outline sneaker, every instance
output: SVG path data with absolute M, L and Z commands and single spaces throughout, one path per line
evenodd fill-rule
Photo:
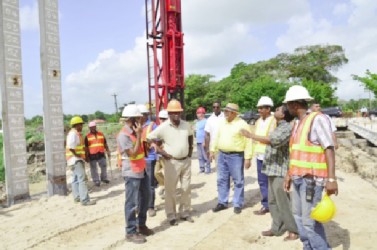
M 240 214 L 242 211 L 243 210 L 239 207 L 234 207 L 234 213 L 236 214 Z
M 110 182 L 110 181 L 106 179 L 101 181 L 104 183 L 107 184 L 111 183 Z
M 149 208 L 148 211 L 148 216 L 152 217 L 156 216 L 156 210 L 155 212 L 154 208 Z
M 96 203 L 97 202 L 92 200 L 90 201 L 82 202 L 82 205 L 85 206 L 95 205 Z
M 145 225 L 143 226 L 138 226 L 137 229 L 138 233 L 139 233 L 145 236 L 149 236 L 154 234 L 154 231 L 150 229 Z
M 136 234 L 128 234 L 126 235 L 126 239 L 129 243 L 130 242 L 137 244 L 142 244 L 146 242 L 146 240 L 144 236 L 138 233 L 134 233 Z
M 214 212 L 219 212 L 219 211 L 227 209 L 227 206 L 222 204 L 217 204 L 217 206 L 211 210 Z

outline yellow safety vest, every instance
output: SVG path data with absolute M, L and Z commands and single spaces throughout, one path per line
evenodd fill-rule
M 268 134 L 271 128 L 272 125 L 274 129 L 276 126 L 276 121 L 274 117 L 275 116 L 270 115 L 270 116 L 265 119 L 269 119 L 267 126 L 266 125 L 263 129 L 260 125 L 260 120 L 263 118 L 259 118 L 256 123 L 256 129 L 255 134 L 259 136 L 264 136 L 264 137 L 268 136 Z M 256 154 L 264 154 L 266 149 L 267 144 L 261 142 L 255 141 L 253 144 L 253 153 Z
M 76 129 L 72 128 L 71 131 L 73 131 L 79 136 L 80 140 L 80 144 L 76 146 L 74 150 L 75 150 L 76 154 L 81 155 L 79 156 L 83 159 L 85 159 L 85 146 L 83 138 L 81 134 Z M 69 147 L 66 146 L 66 159 L 67 161 L 73 157 L 74 157 L 73 153 L 71 152 Z

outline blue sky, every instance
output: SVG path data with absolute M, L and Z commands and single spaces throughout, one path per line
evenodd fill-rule
M 343 99 L 369 97 L 359 83 L 352 80 L 351 74 L 363 75 L 367 69 L 377 73 L 377 0 L 269 0 L 240 0 L 236 1 L 222 0 L 182 0 L 183 30 L 185 34 L 185 74 L 213 74 L 218 79 L 228 75 L 234 65 L 242 61 L 248 63 L 269 59 L 279 53 L 292 51 L 299 46 L 317 44 L 338 44 L 343 46 L 350 62 L 334 73 L 340 78 L 337 95 Z M 147 79 L 144 1 L 128 0 L 64 0 L 59 2 L 63 103 L 63 111 L 67 114 L 88 114 L 99 110 L 109 113 L 114 112 L 113 92 L 117 94 L 119 105 L 134 100 L 140 103 L 147 101 Z M 39 51 L 39 28 L 37 0 L 19 0 L 21 13 L 21 29 L 25 110 L 26 118 L 42 113 L 42 90 Z

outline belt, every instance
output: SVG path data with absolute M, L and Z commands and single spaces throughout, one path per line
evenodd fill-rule
M 187 155 L 186 157 L 180 158 L 172 157 L 172 159 L 177 160 L 184 160 L 188 158 Z
M 242 151 L 232 151 L 228 152 L 222 151 L 221 150 L 219 151 L 223 153 L 224 154 L 228 154 L 226 155 L 231 154 L 240 154 L 238 155 L 243 154 L 245 153 Z

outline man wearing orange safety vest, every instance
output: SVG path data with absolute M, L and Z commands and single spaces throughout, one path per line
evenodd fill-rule
M 89 125 L 90 132 L 86 135 L 85 139 L 86 153 L 87 157 L 89 160 L 92 180 L 96 186 L 100 186 L 100 181 L 101 181 L 107 184 L 110 182 L 107 178 L 107 166 L 106 164 L 105 149 L 110 160 L 111 154 L 107 144 L 106 139 L 103 133 L 99 131 L 97 131 L 96 124 L 93 120 Z M 97 162 L 101 169 L 101 178 L 99 178 L 97 167 Z
M 148 206 L 148 214 L 151 218 L 156 215 L 155 206 L 155 190 L 158 184 L 154 174 L 155 170 L 156 160 L 156 152 L 152 146 L 148 151 L 145 157 L 146 163 L 146 172 L 148 176 L 148 180 L 151 182 L 148 185 L 150 190 Z M 147 147 L 147 136 L 158 126 L 154 122 L 150 120 L 149 115 L 149 111 L 146 106 L 141 104 L 137 106 L 142 115 L 141 122 L 143 130 L 142 135 L 142 139 L 143 145 Z
M 67 164 L 71 169 L 73 174 L 72 183 L 72 191 L 73 197 L 75 202 L 81 202 L 82 205 L 86 206 L 95 204 L 95 201 L 91 201 L 88 194 L 88 190 L 86 182 L 85 163 L 86 160 L 84 140 L 81 133 L 83 126 L 83 122 L 82 118 L 78 116 L 74 116 L 70 121 L 71 129 L 67 135 L 66 146 L 66 156 Z
M 121 116 L 125 118 L 125 124 L 120 131 L 117 137 L 117 146 L 121 156 L 122 172 L 125 182 L 125 198 L 126 196 L 125 204 L 126 240 L 138 244 L 146 242 L 145 236 L 152 235 L 154 232 L 146 226 L 147 213 L 149 197 L 149 180 L 145 170 L 146 166 L 144 147 L 142 141 L 142 127 L 140 121 L 142 115 L 135 104 L 125 106 Z
M 254 211 L 254 214 L 259 215 L 263 215 L 269 212 L 268 201 L 268 176 L 262 172 L 263 164 L 267 144 L 257 141 L 253 141 L 253 153 L 257 160 L 257 171 L 258 183 L 260 188 L 260 192 L 262 197 L 261 202 L 262 206 L 260 210 Z M 276 126 L 276 121 L 273 115 L 271 115 L 271 110 L 273 106 L 273 102 L 271 98 L 266 96 L 262 96 L 259 100 L 257 104 L 258 111 L 261 117 L 257 120 L 255 128 L 255 135 L 265 137 L 269 137 L 272 132 Z
M 326 239 L 324 228 L 320 222 L 311 219 L 310 215 L 312 210 L 322 198 L 322 192 L 325 187 L 327 195 L 338 194 L 338 189 L 335 171 L 335 162 L 334 143 L 332 137 L 331 126 L 326 116 L 319 112 L 313 112 L 307 115 L 308 106 L 308 102 L 314 99 L 309 94 L 306 88 L 298 85 L 294 85 L 287 91 L 284 103 L 287 103 L 289 112 L 298 119 L 293 128 L 290 140 L 290 157 L 289 170 L 285 178 L 284 187 L 288 192 L 292 183 L 292 190 L 291 194 L 292 204 L 292 212 L 296 222 L 301 240 L 304 246 L 303 249 L 330 249 L 329 245 Z

